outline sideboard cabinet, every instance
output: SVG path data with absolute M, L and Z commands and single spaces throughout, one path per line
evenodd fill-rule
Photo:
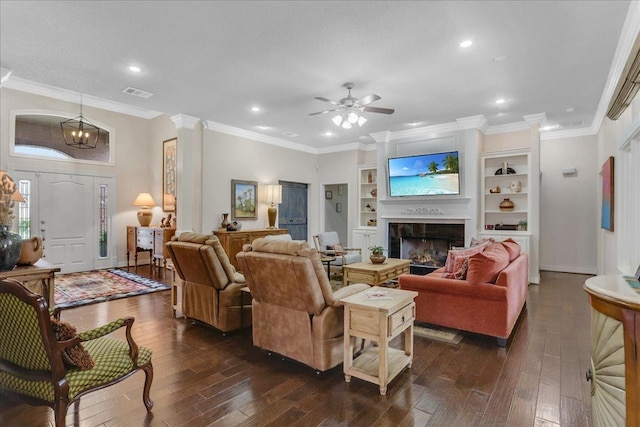
M 236 258 L 236 254 L 242 251 L 243 245 L 252 243 L 256 239 L 264 237 L 268 235 L 279 235 L 288 233 L 288 229 L 259 229 L 235 231 L 229 231 L 222 229 L 220 229 L 213 232 L 217 236 L 229 259 L 232 264 L 239 271 L 239 267 Z
M 604 275 L 587 279 L 584 286 L 592 307 L 591 330 L 591 363 L 586 375 L 587 380 L 591 381 L 591 395 L 592 419 L 594 427 L 607 426 L 627 426 L 640 427 L 640 363 L 639 359 L 640 331 L 640 293 L 636 292 L 621 275 Z

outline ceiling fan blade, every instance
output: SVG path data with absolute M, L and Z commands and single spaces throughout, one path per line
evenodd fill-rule
M 340 103 L 323 97 L 317 97 L 313 98 L 315 99 L 326 102 L 330 103 L 334 105 L 341 105 Z
M 328 113 L 342 110 L 343 108 L 341 107 L 339 108 L 328 110 L 312 113 L 308 114 L 311 115 L 315 115 Z
M 363 109 L 363 111 L 376 113 L 391 114 L 394 112 L 394 109 L 384 108 L 375 107 L 371 107 L 365 106 Z
M 356 101 L 359 105 L 366 105 L 377 100 L 379 100 L 382 98 L 379 96 L 374 94 L 370 94 L 370 95 L 365 96 Z

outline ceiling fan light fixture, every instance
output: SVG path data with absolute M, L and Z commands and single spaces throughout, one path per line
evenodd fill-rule
M 367 121 L 367 119 L 365 117 L 361 116 L 358 119 L 357 124 L 358 122 L 359 127 L 363 126 Z
M 352 124 L 348 120 L 344 120 L 341 126 L 345 129 L 350 129 L 352 128 Z
M 347 117 L 349 122 L 353 124 L 357 123 L 359 119 L 359 116 L 354 112 L 350 112 Z
M 332 118 L 332 120 L 336 126 L 340 126 L 342 122 L 342 115 L 338 114 Z

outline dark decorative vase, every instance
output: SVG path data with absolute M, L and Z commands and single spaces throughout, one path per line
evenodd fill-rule
M 11 231 L 9 225 L 0 225 L 0 271 L 7 271 L 11 270 L 15 267 L 20 255 L 22 248 L 22 239 L 20 235 Z
M 371 256 L 370 254 L 370 259 L 373 264 L 382 264 L 386 260 L 386 256 L 384 255 L 376 255 L 372 254 Z

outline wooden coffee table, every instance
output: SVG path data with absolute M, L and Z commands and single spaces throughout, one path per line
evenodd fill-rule
M 378 286 L 385 282 L 395 279 L 400 275 L 410 272 L 410 260 L 387 258 L 383 264 L 374 264 L 369 261 L 365 261 L 357 263 L 345 265 L 343 268 L 344 284 L 346 286 L 350 283 L 366 283 L 374 286 Z

